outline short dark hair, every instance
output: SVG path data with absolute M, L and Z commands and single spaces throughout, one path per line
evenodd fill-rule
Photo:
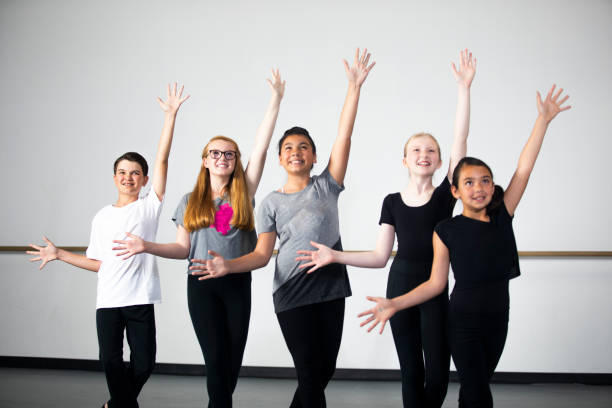
M 148 165 L 146 160 L 143 156 L 136 152 L 127 152 L 122 155 L 116 159 L 114 163 L 113 174 L 116 174 L 117 168 L 119 163 L 123 160 L 134 162 L 140 164 L 144 176 L 148 176 Z
M 313 150 L 313 154 L 317 155 L 316 154 L 316 148 L 315 144 L 313 140 L 306 129 L 301 127 L 295 126 L 285 131 L 278 143 L 278 148 L 279 156 L 281 153 L 282 145 L 284 141 L 288 136 L 295 135 L 299 135 L 303 136 L 307 138 Z
M 465 156 L 459 161 L 453 171 L 452 184 L 455 188 L 459 188 L 459 183 L 460 173 L 463 167 L 468 166 L 472 166 L 483 167 L 487 169 L 493 180 L 493 174 L 491 168 L 482 160 L 472 157 Z M 503 188 L 495 184 L 493 196 L 490 203 L 487 205 L 486 214 L 489 215 L 499 210 L 503 202 L 504 192 Z

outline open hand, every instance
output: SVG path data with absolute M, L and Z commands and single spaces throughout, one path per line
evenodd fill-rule
M 367 77 L 370 71 L 376 63 L 372 62 L 368 67 L 368 65 L 371 55 L 365 48 L 364 53 L 360 55 L 360 50 L 357 48 L 352 66 L 349 66 L 348 62 L 344 58 L 343 61 L 347 77 L 349 81 L 354 83 L 360 87 Z
M 310 244 L 317 249 L 316 251 L 310 250 L 298 250 L 297 253 L 303 255 L 295 258 L 296 261 L 309 261 L 309 262 L 299 265 L 299 269 L 307 268 L 313 266 L 307 272 L 308 274 L 313 272 L 318 269 L 333 262 L 333 250 L 327 246 L 310 240 Z
M 158 96 L 157 100 L 160 106 L 165 113 L 174 114 L 177 112 L 182 103 L 190 97 L 189 95 L 182 97 L 184 86 L 181 86 L 179 91 L 177 93 L 177 83 L 175 82 L 172 88 L 170 84 L 167 85 L 167 92 L 166 101 L 164 101 Z
M 563 98 L 559 99 L 563 92 L 563 88 L 559 89 L 553 96 L 556 86 L 554 83 L 543 102 L 541 96 L 539 92 L 537 92 L 537 104 L 539 115 L 545 119 L 548 124 L 559 112 L 567 110 L 571 108 L 571 106 L 562 106 L 568 99 L 570 95 L 565 95 Z
M 375 297 L 367 296 L 366 299 L 376 303 L 374 307 L 359 314 L 358 317 L 368 317 L 360 323 L 360 327 L 362 327 L 373 321 L 373 323 L 368 327 L 367 331 L 370 332 L 380 323 L 382 323 L 379 333 L 382 334 L 387 321 L 397 312 L 393 303 L 390 299 L 379 297 Z
M 138 236 L 135 235 L 128 232 L 125 234 L 132 239 L 120 240 L 113 240 L 113 243 L 120 244 L 112 248 L 115 251 L 122 251 L 115 254 L 119 256 L 127 255 L 122 259 L 125 260 L 136 254 L 141 253 L 145 251 L 145 247 L 144 240 Z
M 30 262 L 41 261 L 39 268 L 41 271 L 47 263 L 54 260 L 58 259 L 58 250 L 56 247 L 47 237 L 43 236 L 43 240 L 48 244 L 44 247 L 32 244 L 28 245 L 37 251 L 26 251 L 27 254 L 36 256 L 33 258 L 29 259 Z
M 451 63 L 454 76 L 458 84 L 467 87 L 465 88 L 470 88 L 473 79 L 475 75 L 477 62 L 475 57 L 472 57 L 472 53 L 466 49 L 460 51 L 459 64 L 459 69 L 457 69 L 454 62 Z
M 189 269 L 192 271 L 192 275 L 199 276 L 198 280 L 204 280 L 212 278 L 218 278 L 227 275 L 229 272 L 227 261 L 219 254 L 214 251 L 210 250 L 209 249 L 208 254 L 214 257 L 208 260 L 198 259 L 192 259 L 192 265 Z
M 273 92 L 280 98 L 284 97 L 285 85 L 285 81 L 282 80 L 278 69 L 272 69 L 272 79 L 267 79 L 268 82 Z

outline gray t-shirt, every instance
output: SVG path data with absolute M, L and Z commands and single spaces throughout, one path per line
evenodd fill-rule
M 315 241 L 341 250 L 338 213 L 338 195 L 344 188 L 337 183 L 326 168 L 320 176 L 313 176 L 304 190 L 290 194 L 274 191 L 264 199 L 259 209 L 257 218 L 259 233 L 275 231 L 279 239 L 279 248 L 276 263 L 273 287 L 275 309 L 277 313 L 286 310 L 301 306 L 351 296 L 350 286 L 344 265 L 332 264 L 307 276 L 306 269 L 298 269 L 301 262 L 295 261 L 297 250 L 311 248 L 310 241 Z
M 249 231 L 245 231 L 237 228 L 232 225 L 218 225 L 224 223 L 215 223 L 217 224 L 190 232 L 190 239 L 191 243 L 189 255 L 189 266 L 192 265 L 191 259 L 209 259 L 212 257 L 208 254 L 208 250 L 213 250 L 219 253 L 226 259 L 233 259 L 251 252 L 255 247 L 257 239 L 255 230 Z M 191 193 L 187 193 L 179 203 L 172 218 L 176 225 L 180 225 L 184 227 L 184 215 L 189 198 Z M 218 198 L 214 200 L 218 213 L 220 207 L 228 218 L 227 210 L 230 205 L 229 201 Z M 215 218 L 221 218 L 219 215 Z

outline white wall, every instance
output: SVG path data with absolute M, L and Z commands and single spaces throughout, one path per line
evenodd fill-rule
M 309 128 L 318 146 L 321 172 L 331 148 L 346 87 L 341 58 L 351 59 L 356 46 L 371 48 L 377 64 L 363 88 L 346 184 L 340 203 L 342 237 L 346 249 L 368 249 L 375 243 L 380 205 L 385 194 L 402 189 L 408 178 L 400 163 L 402 144 L 411 133 L 428 130 L 439 138 L 445 158 L 450 148 L 456 89 L 449 67 L 461 47 L 470 47 L 480 61 L 472 92 L 472 122 L 468 152 L 491 163 L 498 183 L 506 185 L 536 116 L 535 90 L 545 91 L 553 81 L 567 89 L 573 109 L 554 120 L 515 222 L 519 250 L 611 250 L 612 239 L 606 229 L 611 225 L 608 152 L 610 148 L 612 73 L 612 3 L 606 0 L 578 3 L 566 1 L 464 2 L 347 1 L 290 3 L 285 1 L 235 2 L 67 2 L 9 1 L 0 2 L 0 121 L 3 125 L 0 150 L 5 196 L 1 203 L 0 245 L 25 245 L 47 234 L 60 245 L 87 246 L 90 220 L 98 209 L 116 198 L 111 169 L 113 159 L 126 150 L 138 150 L 152 162 L 163 118 L 154 98 L 163 94 L 165 82 L 178 80 L 192 96 L 179 113 L 169 173 L 168 192 L 157 239 L 172 241 L 175 233 L 170 217 L 180 196 L 192 188 L 199 165 L 200 150 L 209 138 L 219 133 L 237 138 L 246 157 L 269 96 L 265 79 L 271 67 L 279 67 L 288 84 L 273 142 L 281 131 L 296 124 Z M 612 343 L 612 308 L 606 292 L 612 278 L 610 259 L 522 259 L 523 276 L 512 283 L 511 328 L 500 371 L 612 372 L 612 358 L 606 346 Z M 82 358 L 97 358 L 94 315 L 95 275 L 60 264 L 50 265 L 41 273 L 20 254 L 1 254 L 0 265 L 0 355 Z M 202 361 L 186 310 L 184 262 L 160 260 L 164 301 L 157 311 L 159 362 L 198 363 Z M 367 335 L 359 329 L 354 316 L 365 307 L 364 295 L 384 293 L 386 271 L 350 270 L 354 296 L 349 299 L 339 367 L 392 368 L 397 365 L 390 335 Z M 287 366 L 292 364 L 275 321 L 270 297 L 272 266 L 254 274 L 251 329 L 244 365 Z M 282 184 L 284 177 L 272 149 L 256 201 Z

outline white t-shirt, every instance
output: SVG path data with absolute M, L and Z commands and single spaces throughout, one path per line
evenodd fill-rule
M 86 257 L 102 261 L 98 274 L 97 297 L 96 309 L 105 308 L 157 303 L 161 303 L 161 292 L 156 257 L 150 254 L 143 253 L 135 255 L 126 260 L 116 255 L 117 251 L 111 249 L 116 245 L 112 241 L 118 239 L 123 240 L 128 239 L 126 231 L 136 235 L 147 241 L 155 241 L 162 204 L 152 188 L 148 195 L 133 202 L 123 207 L 117 207 L 109 205 L 101 209 L 92 220 L 90 243 L 86 253 Z

